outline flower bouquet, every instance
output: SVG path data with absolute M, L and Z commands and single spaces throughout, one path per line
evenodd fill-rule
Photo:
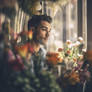
M 84 60 L 85 62 L 85 56 L 84 58 L 86 50 L 85 48 L 84 50 L 84 45 L 82 37 L 79 37 L 77 41 L 73 42 L 69 40 L 68 39 L 64 45 L 64 48 L 58 48 L 58 49 L 57 53 L 53 53 L 53 54 L 51 53 L 47 55 L 47 60 L 49 64 L 53 66 L 53 65 L 58 67 L 58 74 L 59 72 L 58 77 L 60 83 L 61 81 L 61 84 L 66 85 L 74 85 L 78 83 L 83 83 L 88 80 L 89 80 L 90 76 L 90 74 L 88 70 L 88 66 L 90 65 L 86 65 L 83 69 Z
M 82 37 L 79 37 L 77 41 L 73 42 L 72 42 L 69 40 L 68 39 L 64 46 L 64 48 L 59 48 L 58 50 L 60 54 L 63 59 L 63 62 L 61 64 L 61 70 L 64 71 L 62 73 L 61 71 L 61 76 L 59 77 L 64 84 L 65 82 L 65 85 L 69 84 L 70 85 L 76 85 L 77 83 L 81 83 L 83 84 L 90 79 L 90 74 L 88 70 L 88 66 L 90 65 L 86 65 L 84 68 L 83 65 L 85 61 L 85 56 L 84 58 L 86 50 L 85 48 L 84 50 L 84 46 Z M 62 65 L 64 68 L 63 70 L 62 69 Z

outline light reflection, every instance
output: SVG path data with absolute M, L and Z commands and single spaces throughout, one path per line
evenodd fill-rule
M 72 41 L 76 41 L 77 37 L 77 11 L 76 13 L 77 6 L 71 2 L 70 3 L 60 7 L 57 7 L 57 4 L 54 8 L 54 10 L 51 8 L 50 7 L 48 8 L 50 12 L 49 15 L 53 17 L 53 21 L 52 26 L 53 28 L 49 39 L 47 47 L 48 51 L 55 51 L 59 48 L 63 47 L 64 41 L 65 43 L 67 39 L 68 41 L 68 39 Z
M 74 29 L 74 24 L 69 24 L 69 28 L 71 29 Z

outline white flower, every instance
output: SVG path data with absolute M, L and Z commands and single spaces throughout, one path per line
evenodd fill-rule
M 78 53 L 78 57 L 81 59 L 83 59 L 83 55 L 79 54 Z
M 72 43 L 69 39 L 68 41 L 67 39 L 66 44 L 70 45 Z
M 73 46 L 73 44 L 68 45 L 68 48 L 72 48 Z
M 78 53 L 78 57 L 82 56 L 82 55 Z
M 77 67 L 78 66 L 76 62 L 75 64 L 74 62 L 73 67 Z
M 80 38 L 79 36 L 78 41 L 82 43 L 83 42 L 83 38 L 81 36 Z
M 86 48 L 81 50 L 84 52 L 88 51 L 87 50 Z
M 79 46 L 81 43 L 78 41 L 76 41 L 75 46 Z

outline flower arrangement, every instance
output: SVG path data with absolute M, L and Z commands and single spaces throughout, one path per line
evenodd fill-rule
M 87 64 L 84 68 L 83 65 L 85 61 L 85 56 L 84 58 L 86 50 L 85 48 L 84 50 L 84 46 L 83 39 L 82 37 L 79 37 L 77 41 L 73 42 L 69 40 L 68 39 L 64 45 L 64 48 L 58 48 L 58 51 L 54 53 L 53 51 L 52 55 L 50 52 L 50 54 L 47 58 L 48 63 L 55 66 L 58 66 L 58 68 L 62 68 L 57 72 L 60 72 L 59 75 L 60 73 L 59 78 L 59 83 L 61 79 L 61 84 L 62 82 L 64 86 L 65 84 L 68 85 L 68 84 L 75 85 L 77 83 L 83 83 L 88 80 L 89 80 L 90 76 L 90 74 L 88 70 L 88 66 Z M 56 53 L 58 54 L 55 54 Z
M 85 55 L 86 49 L 82 49 L 84 48 L 83 41 L 82 37 L 79 37 L 77 41 L 73 42 L 69 40 L 68 39 L 64 45 L 64 48 L 59 48 L 58 51 L 61 58 L 62 56 L 63 62 L 64 64 L 65 62 L 66 68 L 66 69 L 70 70 L 69 69 L 71 70 L 79 64 L 77 63 L 81 63 L 79 62 L 83 63 L 84 53 Z M 85 50 L 85 51 L 84 52 L 84 50 Z
M 86 49 L 83 49 L 83 40 L 80 36 L 79 39 L 79 41 L 74 42 L 74 43 L 69 40 L 68 39 L 64 45 L 64 48 L 58 48 L 58 51 L 56 52 L 48 52 L 47 55 L 48 62 L 52 64 L 58 64 L 59 62 L 62 63 L 62 62 L 65 63 L 67 69 L 68 68 L 72 68 L 76 66 L 77 66 L 77 61 L 82 61 L 83 57 L 83 54 L 86 52 L 84 50 Z
M 69 40 L 67 40 L 64 46 L 64 48 L 59 48 L 58 50 L 60 54 L 61 58 L 62 56 L 63 62 L 61 64 L 61 69 L 63 65 L 64 69 L 62 71 L 64 72 L 62 72 L 60 77 L 61 77 L 63 78 L 60 80 L 65 81 L 67 80 L 67 84 L 70 83 L 68 84 L 75 85 L 77 83 L 81 83 L 83 84 L 84 82 L 89 80 L 90 78 L 90 74 L 88 70 L 88 66 L 90 65 L 86 65 L 84 68 L 83 65 L 85 61 L 85 56 L 84 58 L 86 50 L 85 48 L 84 50 L 83 38 L 81 37 L 79 37 L 77 41 L 73 42 L 72 42 Z

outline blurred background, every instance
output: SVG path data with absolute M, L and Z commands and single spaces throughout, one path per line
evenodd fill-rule
M 0 0 L 0 31 L 4 30 L 3 29 L 3 26 L 2 26 L 4 22 L 7 22 L 8 24 L 9 30 L 11 30 L 16 33 L 19 33 L 23 31 L 27 31 L 27 23 L 29 18 L 34 14 L 45 14 L 50 15 L 53 19 L 51 35 L 49 39 L 49 41 L 46 48 L 47 48 L 48 51 L 56 51 L 58 47 L 63 47 L 63 44 L 68 40 L 76 41 L 77 38 L 81 36 L 82 38 L 83 36 L 85 47 L 83 47 L 89 50 L 92 50 L 92 39 L 91 35 L 92 33 L 91 28 L 92 30 L 91 25 L 92 24 L 91 17 L 92 13 L 91 12 L 92 7 L 91 5 L 92 1 L 88 0 L 37 0 L 39 1 L 34 0 L 30 1 L 31 0 Z M 9 32 L 9 39 L 13 39 L 12 38 Z M 22 41 L 21 40 L 20 38 L 18 42 Z M 25 38 L 24 39 L 25 41 Z

